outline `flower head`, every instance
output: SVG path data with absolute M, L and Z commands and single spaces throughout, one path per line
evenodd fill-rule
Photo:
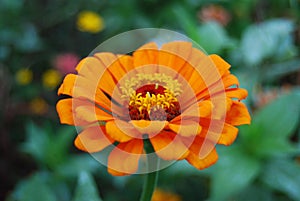
M 114 175 L 124 175 L 138 172 L 142 167 L 141 163 L 145 156 L 144 145 L 150 143 L 154 151 L 153 156 L 165 161 L 187 160 L 190 164 L 199 169 L 207 168 L 216 162 L 218 157 L 215 147 L 216 144 L 230 145 L 235 139 L 238 133 L 237 125 L 250 124 L 250 118 L 247 107 L 239 101 L 247 97 L 247 91 L 238 87 L 239 83 L 237 78 L 229 72 L 230 65 L 217 55 L 207 55 L 192 46 L 189 42 L 176 41 L 163 44 L 160 49 L 155 43 L 149 43 L 141 47 L 131 55 L 117 55 L 110 53 L 97 53 L 82 60 L 77 67 L 78 74 L 71 74 L 67 75 L 57 93 L 68 95 L 72 98 L 62 99 L 56 104 L 61 123 L 80 126 L 81 131 L 75 140 L 75 146 L 79 149 L 92 153 L 106 150 L 108 172 Z
M 96 12 L 90 11 L 83 11 L 78 14 L 77 23 L 77 27 L 80 31 L 85 32 L 93 33 L 97 33 L 103 30 L 104 28 L 104 21 L 102 17 L 98 14 Z

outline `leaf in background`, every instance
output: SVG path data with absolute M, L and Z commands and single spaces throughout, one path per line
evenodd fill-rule
M 37 126 L 32 122 L 28 122 L 26 125 L 26 140 L 20 147 L 22 151 L 29 154 L 34 157 L 34 159 L 40 162 L 42 162 L 44 159 L 46 155 L 47 143 L 49 142 L 49 138 L 46 132 L 42 129 Z
M 56 172 L 61 176 L 66 177 L 75 177 L 80 174 L 81 171 L 89 172 L 93 172 L 96 170 L 100 172 L 101 172 L 101 169 L 100 169 L 102 166 L 88 154 L 80 154 L 82 155 L 70 156 L 69 156 L 65 162 L 65 163 L 57 165 L 55 171 Z M 105 168 L 104 170 L 103 168 L 103 172 L 106 172 Z
M 263 138 L 261 141 L 256 144 L 257 147 L 253 149 L 255 149 L 254 153 L 258 156 L 263 158 L 268 157 L 275 156 L 294 155 L 298 153 L 300 153 L 300 149 L 295 146 L 294 144 L 290 143 L 288 139 L 272 138 L 271 139 Z
M 206 51 L 209 53 L 218 53 L 225 47 L 229 45 L 229 44 L 233 42 L 229 39 L 225 30 L 221 25 L 216 22 L 212 21 L 204 23 L 200 26 L 198 30 L 199 38 L 199 43 L 204 49 Z
M 274 195 L 273 197 L 272 192 L 269 188 L 265 188 L 264 186 L 253 185 L 251 186 L 250 186 L 240 193 L 239 195 L 235 196 L 233 200 L 242 201 L 251 201 L 255 200 L 260 201 L 274 201 Z
M 73 201 L 100 201 L 102 200 L 99 196 L 98 192 L 97 187 L 92 177 L 89 173 L 85 172 L 81 172 L 79 176 L 77 186 L 75 192 L 75 197 L 74 195 Z
M 252 180 L 256 177 L 259 172 L 261 168 L 261 164 L 258 160 L 247 155 L 242 152 L 242 147 L 226 147 L 226 151 L 225 149 L 219 152 L 220 154 L 220 158 L 216 165 L 212 168 L 215 168 L 212 174 L 211 195 L 209 200 L 214 201 L 226 200 L 228 197 L 238 193 L 250 184 Z
M 291 34 L 294 28 L 294 25 L 292 21 L 283 19 L 274 19 L 255 25 L 249 26 L 243 34 L 241 42 L 241 53 L 246 63 L 250 65 L 256 65 L 262 62 L 263 60 L 272 56 L 281 57 L 285 57 L 290 54 L 293 55 L 295 51 L 295 48 L 292 42 L 292 36 Z
M 241 138 L 245 138 L 245 141 L 249 141 L 254 138 L 262 138 L 264 137 L 269 139 L 271 137 L 281 138 L 283 139 L 288 137 L 296 127 L 299 119 L 300 101 L 300 95 L 295 89 L 288 94 L 283 95 L 279 97 L 273 101 L 256 112 L 252 117 L 252 122 L 250 126 L 240 126 L 241 134 Z
M 265 71 L 262 73 L 264 73 L 262 77 L 263 77 L 263 81 L 275 80 L 292 73 L 294 73 L 300 70 L 300 59 L 293 59 L 295 60 L 290 60 L 265 66 L 264 67 Z
M 191 17 L 187 10 L 183 7 L 178 5 L 174 5 L 173 12 L 177 18 L 186 34 L 189 37 L 201 46 L 206 52 L 211 53 L 219 53 L 223 48 L 228 46 L 232 44 L 232 42 L 227 35 L 226 31 L 225 30 L 221 25 L 216 22 L 213 21 L 207 22 L 199 26 L 198 25 L 195 19 Z
M 48 184 L 48 179 L 49 175 L 38 173 L 22 181 L 17 185 L 15 190 L 10 198 L 14 201 L 42 201 L 40 200 L 47 201 L 57 201 L 57 198 L 56 198 L 54 193 L 50 188 Z
M 48 166 L 53 168 L 64 162 L 67 158 L 68 152 L 70 147 L 73 143 L 73 139 L 76 135 L 76 132 L 73 126 L 62 126 L 54 133 L 53 129 L 49 130 L 49 141 L 47 142 L 46 149 L 45 162 L 46 162 Z
M 277 156 L 282 155 L 299 153 L 299 149 L 290 142 L 289 138 L 293 133 L 297 127 L 299 121 L 300 109 L 300 95 L 294 91 L 282 96 L 278 98 L 274 101 L 262 108 L 256 113 L 252 117 L 252 121 L 251 125 L 247 126 L 240 126 L 240 136 L 243 146 L 247 148 L 250 152 L 255 154 L 259 157 Z
M 291 135 L 296 128 L 297 124 L 299 120 L 300 110 L 300 96 L 297 94 L 292 92 L 282 96 L 278 98 L 274 101 L 267 105 L 255 114 L 253 118 L 252 124 L 259 125 L 264 136 L 268 138 L 278 138 L 285 139 Z
M 186 10 L 183 6 L 176 4 L 173 7 L 173 12 L 175 15 L 176 19 L 182 27 L 183 31 L 184 30 L 188 37 L 189 37 L 197 43 L 199 43 L 201 39 L 200 40 L 198 29 L 196 20 L 190 16 L 190 13 L 188 13 L 187 8 Z
M 52 129 L 45 126 L 43 127 L 39 127 L 32 122 L 28 122 L 26 129 L 26 140 L 21 146 L 21 150 L 26 153 L 30 154 L 33 158 L 39 162 L 38 164 L 49 167 L 53 169 L 61 163 L 65 161 L 67 156 L 68 150 L 72 143 L 72 138 L 74 138 L 73 132 L 75 134 L 75 129 L 70 126 L 62 126 L 55 134 Z
M 264 171 L 262 175 L 261 180 L 270 187 L 284 193 L 292 199 L 300 201 L 300 193 L 299 189 L 300 185 L 300 165 L 295 163 L 295 162 L 284 159 L 285 160 L 279 160 L 271 162 L 265 169 L 264 167 Z

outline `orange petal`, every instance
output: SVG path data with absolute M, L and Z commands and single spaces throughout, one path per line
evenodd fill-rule
M 165 160 L 179 160 L 183 159 L 187 156 L 189 152 L 186 146 L 184 145 L 179 136 L 172 132 L 166 131 L 162 131 L 161 133 L 151 138 L 150 139 L 150 140 L 155 151 L 157 155 L 161 158 Z
M 89 102 L 89 101 L 71 98 L 67 98 L 69 99 L 63 99 L 58 102 L 56 106 L 57 111 L 60 118 L 61 123 L 66 124 L 79 126 L 86 125 L 92 122 L 95 122 L 99 120 L 104 120 L 113 119 L 113 117 L 109 114 L 96 107 Z
M 218 160 L 218 156 L 216 150 L 214 146 L 214 144 L 210 143 L 199 137 L 197 137 L 189 148 L 190 150 L 189 154 L 186 159 L 188 162 L 196 168 L 200 170 L 204 169 L 214 164 Z
M 77 108 L 75 109 L 76 117 L 77 117 L 88 122 L 102 121 L 106 121 L 114 119 L 114 117 L 110 114 L 102 110 L 96 106 L 90 103 L 91 102 L 85 102 L 87 103 L 83 104 L 77 105 L 79 106 L 73 105 Z
M 207 99 L 212 97 L 216 95 L 224 93 L 226 90 L 230 90 L 226 88 L 228 88 L 235 85 L 238 86 L 239 84 L 238 80 L 234 75 L 230 74 L 227 75 L 221 79 L 210 85 L 205 89 L 196 95 L 197 99 Z
M 224 93 L 220 93 L 222 94 L 213 95 L 212 99 L 211 99 L 213 106 L 213 110 L 211 116 L 209 117 L 213 119 L 224 120 L 225 118 L 226 112 L 229 111 L 230 107 L 231 107 L 232 101 L 230 98 L 226 97 L 226 94 Z
M 223 77 L 222 76 L 223 85 L 224 83 L 224 88 L 228 88 L 228 87 L 232 86 L 236 85 L 234 86 L 239 86 L 239 82 L 237 77 L 232 74 L 229 74 L 227 75 Z
M 117 81 L 121 79 L 126 73 L 126 71 L 123 67 L 119 62 L 119 58 L 118 56 L 111 53 L 97 53 L 93 56 L 100 59 L 104 66 L 106 66 L 108 70 L 115 79 Z
M 117 104 L 109 99 L 107 95 L 99 88 L 97 82 L 93 82 L 87 78 L 82 76 L 77 76 L 75 81 L 74 84 L 73 90 L 73 94 L 68 94 L 73 96 L 74 98 L 87 99 L 93 102 L 94 102 L 99 106 L 110 112 L 112 111 L 112 105 L 115 113 L 119 115 L 122 115 L 122 108 Z M 117 97 L 113 97 L 117 99 L 119 98 Z
M 86 101 L 84 101 L 70 98 L 66 99 L 63 99 L 57 102 L 56 109 L 58 113 L 60 120 L 61 123 L 70 125 L 83 126 L 88 124 L 90 123 L 77 117 L 74 111 L 73 112 L 74 106 L 74 104 L 77 105 L 83 104 L 81 103 Z
M 203 138 L 206 138 L 211 141 L 211 142 L 225 145 L 229 145 L 233 143 L 236 138 L 238 133 L 238 129 L 235 127 L 221 120 L 215 120 L 203 118 L 201 118 L 200 123 L 201 127 L 202 125 L 202 130 L 199 136 Z
M 121 143 L 116 146 L 110 154 L 108 158 L 108 172 L 113 175 L 118 176 L 135 173 L 138 169 L 138 163 L 140 158 L 143 151 L 143 140 L 139 139 L 135 139 L 128 142 Z
M 226 122 L 232 125 L 237 125 L 250 124 L 251 118 L 247 108 L 242 102 L 234 101 L 231 102 L 233 103 L 229 111 L 226 116 Z
M 194 121 L 199 121 L 200 117 L 206 117 L 210 116 L 212 112 L 213 106 L 212 102 L 209 100 L 203 100 L 205 101 L 201 101 L 196 104 L 193 104 L 182 112 L 181 115 L 178 116 L 174 118 L 171 122 L 177 122 L 184 119 L 184 120 L 191 119 L 196 120 Z
M 94 56 L 99 59 L 101 63 L 106 69 L 99 80 L 98 87 L 102 89 L 102 91 L 103 91 L 110 96 L 110 98 L 114 100 L 113 103 L 118 102 L 119 102 L 121 96 L 119 88 L 116 85 L 127 72 L 120 63 L 119 61 L 119 57 L 111 53 L 96 53 Z
M 220 144 L 222 144 L 227 146 L 232 144 L 235 140 L 238 134 L 238 128 L 235 127 L 229 124 L 225 123 L 224 126 L 222 133 L 220 137 L 220 138 L 217 143 Z
M 139 131 L 139 133 L 144 134 L 148 134 L 150 139 L 153 135 L 155 135 L 162 131 L 168 123 L 167 121 L 156 121 L 138 120 L 133 120 L 129 122 L 135 127 L 135 129 Z
M 202 128 L 199 124 L 199 123 L 194 121 L 188 120 L 183 120 L 183 121 L 175 123 L 170 123 L 168 126 L 171 130 L 180 135 L 184 137 L 187 137 L 194 136 L 200 133 Z
M 78 75 L 82 76 L 86 78 L 92 82 L 97 82 L 102 75 L 106 68 L 97 58 L 90 56 L 81 60 L 77 66 L 76 69 L 78 71 Z
M 184 65 L 187 61 L 191 52 L 192 48 L 192 44 L 188 42 L 178 41 L 174 42 L 172 42 L 164 44 L 162 46 L 158 56 L 159 56 L 159 65 L 164 66 L 170 67 L 171 68 L 178 72 L 180 71 L 180 70 Z
M 74 125 L 74 121 L 72 109 L 72 99 L 70 98 L 66 99 L 63 99 L 57 102 L 56 109 L 58 113 L 60 120 L 61 123 L 63 124 Z
M 106 71 L 104 71 L 101 77 L 101 78 L 98 83 L 98 87 L 107 94 L 111 97 L 114 92 L 116 85 L 117 81 L 114 80 L 112 76 L 107 69 Z M 115 89 L 118 90 L 118 88 Z
M 68 74 L 65 78 L 62 85 L 61 86 L 58 91 L 58 95 L 63 94 L 67 95 L 72 96 L 75 98 L 82 98 L 87 99 L 93 102 L 95 102 L 100 106 L 110 111 L 110 108 L 111 102 L 105 94 L 97 87 L 97 83 L 85 77 L 77 75 L 72 74 Z
M 72 96 L 73 92 L 73 89 L 75 81 L 77 77 L 77 75 L 73 74 L 69 74 L 64 78 L 63 83 L 58 90 L 58 95 L 64 94 L 67 95 Z
M 88 80 L 89 80 L 91 84 L 89 86 L 91 91 L 95 92 L 97 88 L 99 88 L 104 91 L 111 96 L 116 85 L 116 83 L 113 78 L 111 74 L 109 73 L 107 69 L 111 64 L 112 61 L 109 61 L 108 56 L 109 58 L 111 54 L 107 53 L 97 53 L 96 56 L 92 57 L 87 57 L 80 61 L 78 65 L 82 66 L 79 71 L 78 74 L 84 77 Z
M 131 56 L 127 55 L 118 55 L 119 60 L 118 60 L 120 64 L 126 72 L 128 72 L 134 69 L 133 60 L 133 58 Z
M 96 106 L 97 105 L 103 108 L 108 111 L 111 111 L 111 104 L 112 104 L 110 100 L 105 96 L 103 92 L 99 89 L 95 92 L 90 91 L 88 88 L 81 88 L 77 87 L 74 91 L 73 96 L 76 99 L 82 99 L 84 100 L 94 102 Z
M 226 73 L 229 68 L 230 68 L 230 64 L 228 63 L 219 56 L 215 54 L 209 55 L 210 59 L 211 58 L 215 65 L 218 69 L 221 76 Z
M 184 75 L 188 81 L 195 92 L 195 94 L 197 94 L 204 90 L 209 86 L 221 79 L 221 76 L 217 68 L 209 56 L 206 55 L 201 51 L 195 48 L 193 48 L 190 56 L 188 60 L 188 65 L 190 65 L 194 70 L 189 72 L 185 65 L 182 69 L 188 72 L 185 73 L 181 72 L 180 73 Z
M 144 45 L 137 50 L 133 53 L 133 63 L 135 68 L 145 66 L 145 68 L 141 68 L 142 73 L 153 73 L 157 72 L 158 54 L 158 48 L 156 43 L 152 42 Z
M 105 132 L 105 126 L 93 126 L 95 127 L 90 127 L 83 130 L 76 138 L 74 142 L 76 147 L 81 150 L 84 151 L 91 153 L 100 151 L 102 150 L 113 143 L 115 141 L 109 137 Z
M 238 100 L 242 100 L 246 98 L 248 95 L 248 94 L 247 90 L 240 88 L 234 88 L 230 89 L 227 89 L 226 92 L 226 96 L 230 97 L 231 98 L 237 98 Z
M 214 106 L 210 100 L 205 100 L 192 105 L 188 108 L 180 115 L 182 119 L 188 119 L 192 117 L 199 120 L 200 117 L 207 117 L 211 115 Z
M 129 141 L 133 139 L 133 136 L 138 135 L 137 131 L 129 124 L 121 120 L 116 120 L 114 121 L 110 121 L 106 123 L 106 131 L 109 136 L 115 140 L 119 142 L 125 142 Z

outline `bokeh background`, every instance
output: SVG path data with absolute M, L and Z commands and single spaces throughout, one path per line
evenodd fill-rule
M 0 0 L 0 175 L 0 200 L 11 201 L 101 201 L 100 197 L 105 201 L 127 201 L 138 200 L 143 180 L 141 175 L 122 177 L 113 177 L 108 174 L 105 167 L 98 163 L 89 155 L 75 149 L 72 142 L 77 134 L 74 128 L 70 126 L 60 125 L 55 106 L 58 99 L 56 91 L 66 73 L 73 72 L 76 64 L 100 43 L 119 33 L 139 28 L 163 28 L 173 30 L 186 35 L 197 42 L 210 54 L 215 53 L 220 55 L 232 65 L 232 72 L 239 77 L 242 86 L 250 92 L 246 103 L 252 113 L 252 125 L 240 127 L 240 133 L 234 145 L 227 147 L 218 146 L 219 160 L 217 164 L 203 171 L 198 171 L 183 161 L 161 171 L 153 201 L 199 201 L 203 200 L 220 201 L 236 200 L 251 201 L 255 200 L 276 201 L 300 200 L 300 126 L 299 122 L 300 106 L 300 57 L 299 53 L 300 35 L 300 0 L 294 0 L 172 0 L 45 0 Z

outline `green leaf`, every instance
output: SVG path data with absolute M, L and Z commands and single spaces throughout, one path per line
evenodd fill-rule
M 42 162 L 44 159 L 46 155 L 46 152 L 47 144 L 49 140 L 49 138 L 47 134 L 44 130 L 37 126 L 32 122 L 28 122 L 26 125 L 26 141 L 20 146 L 21 150 L 31 155 L 38 161 Z
M 299 148 L 298 149 L 295 145 L 288 141 L 288 139 L 272 138 L 268 139 L 265 138 L 258 142 L 257 142 L 256 146 L 255 151 L 254 151 L 257 156 L 262 157 L 278 156 L 282 156 L 290 154 L 295 154 L 300 153 Z
M 252 185 L 247 188 L 234 198 L 233 200 L 244 201 L 251 201 L 255 200 L 266 201 L 274 201 L 274 195 L 273 197 L 271 190 L 268 188 L 264 188 L 266 187 L 255 185 L 257 186 Z
M 263 132 L 262 137 L 269 138 L 278 138 L 285 139 L 291 135 L 296 128 L 299 120 L 300 110 L 300 96 L 292 92 L 291 94 L 284 95 L 280 97 L 263 108 L 254 115 L 253 118 L 252 124 L 260 127 L 261 132 Z
M 180 5 L 175 5 L 173 8 L 173 12 L 175 15 L 180 24 L 187 35 L 189 37 L 194 41 L 200 45 L 206 52 L 211 53 L 217 53 L 225 47 L 231 44 L 232 42 L 227 35 L 226 31 L 225 30 L 221 25 L 216 22 L 211 21 L 203 24 L 199 27 L 198 25 L 194 18 L 191 17 L 189 11 L 188 13 L 188 9 L 183 9 L 185 8 Z
M 54 133 L 53 129 L 46 126 L 42 127 L 37 126 L 33 122 L 29 122 L 26 126 L 26 141 L 21 146 L 21 150 L 29 154 L 35 158 L 39 163 L 39 164 L 47 166 L 51 168 L 55 168 L 57 166 L 65 160 L 68 152 L 69 147 L 72 145 L 72 138 L 74 137 L 75 129 L 70 126 L 63 126 Z
M 89 173 L 85 172 L 81 172 L 79 176 L 77 185 L 74 198 L 73 197 L 73 201 L 87 201 L 85 200 L 92 201 L 100 201 L 102 200 L 99 196 L 97 189 L 97 187 L 92 177 Z
M 233 41 L 230 41 L 225 30 L 221 25 L 216 22 L 211 21 L 201 25 L 198 30 L 199 38 L 199 43 L 204 49 L 206 51 L 209 53 L 218 53 L 225 47 Z
M 300 95 L 296 90 L 292 90 L 289 94 L 283 95 L 267 105 L 262 108 L 253 115 L 252 116 L 252 123 L 248 126 L 240 126 L 241 138 L 245 141 L 249 141 L 253 140 L 255 141 L 262 140 L 262 138 L 270 139 L 272 137 L 276 138 L 285 139 L 291 135 L 295 129 L 299 120 L 300 102 Z
M 242 37 L 241 44 L 241 52 L 246 63 L 250 65 L 255 65 L 260 64 L 263 60 L 272 56 L 277 56 L 273 58 L 285 57 L 289 54 L 295 54 L 295 48 L 292 41 L 292 32 L 294 28 L 293 22 L 289 20 L 279 19 L 274 19 L 255 25 L 249 26 L 244 33 Z
M 252 121 L 251 125 L 247 126 L 240 126 L 240 135 L 241 142 L 246 149 L 252 154 L 254 154 L 258 157 L 262 158 L 272 156 L 277 156 L 289 154 L 294 154 L 299 152 L 299 150 L 295 145 L 291 143 L 289 139 L 296 129 L 299 121 L 300 105 L 300 95 L 294 90 L 290 93 L 282 96 L 277 99 L 264 107 L 252 116 Z
M 238 193 L 250 184 L 252 180 L 256 177 L 259 172 L 261 168 L 260 162 L 255 158 L 250 157 L 242 152 L 242 147 L 225 147 L 227 148 L 219 152 L 220 158 L 216 165 L 212 168 L 215 168 L 212 177 L 211 196 L 211 200 L 217 200 L 215 201 L 225 200 L 230 196 Z
M 17 186 L 12 196 L 12 200 L 19 201 L 42 201 L 40 200 L 47 201 L 57 201 L 57 198 L 56 198 L 54 193 L 50 188 L 47 182 L 48 182 L 48 176 L 50 175 L 41 174 L 43 173 L 38 173 L 20 182 Z
M 261 178 L 263 182 L 272 188 L 284 193 L 292 199 L 296 200 L 300 200 L 300 193 L 299 189 L 300 185 L 300 165 L 295 163 L 294 161 L 290 161 L 282 159 L 282 160 L 273 161 L 267 165 L 268 166 L 264 168 L 264 171 Z
M 173 7 L 173 12 L 175 15 L 176 19 L 182 27 L 182 28 L 191 39 L 198 43 L 199 43 L 201 39 L 200 40 L 197 24 L 194 18 L 191 17 L 190 14 L 187 9 L 186 9 L 181 5 L 175 4 Z
M 70 147 L 73 143 L 73 139 L 76 134 L 74 127 L 70 126 L 61 126 L 56 133 L 51 129 L 49 134 L 50 138 L 46 145 L 46 149 L 45 162 L 46 162 L 48 166 L 53 168 L 67 160 L 68 151 Z
M 60 176 L 67 177 L 75 177 L 83 171 L 90 172 L 94 172 L 95 170 L 100 171 L 102 166 L 95 160 L 90 156 L 92 155 L 85 154 L 81 154 L 79 155 L 73 156 L 69 156 L 65 162 L 57 166 L 56 167 L 55 172 L 57 172 Z M 106 169 L 103 168 L 103 172 L 106 172 Z
M 269 80 L 275 80 L 286 75 L 296 72 L 300 70 L 300 64 L 299 66 L 300 60 L 300 59 L 293 59 L 295 60 L 290 60 L 283 62 L 272 64 L 264 67 L 265 71 L 264 70 L 262 78 L 263 76 L 264 81 Z

